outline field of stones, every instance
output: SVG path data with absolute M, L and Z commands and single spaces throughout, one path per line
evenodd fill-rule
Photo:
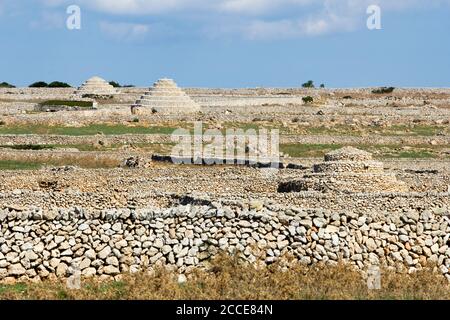
M 0 296 L 14 296 L 23 287 L 52 283 L 51 288 L 62 281 L 109 281 L 127 286 L 130 275 L 162 277 L 158 270 L 165 269 L 178 285 L 198 281 L 199 273 L 217 272 L 217 259 L 227 254 L 244 270 L 268 276 L 265 268 L 276 268 L 292 281 L 306 281 L 297 268 L 333 268 L 347 274 L 355 272 L 362 277 L 356 282 L 375 286 L 381 276 L 380 290 L 389 295 L 386 285 L 398 274 L 405 286 L 414 287 L 414 281 L 425 281 L 437 287 L 424 286 L 422 290 L 449 289 L 450 270 L 450 89 L 395 89 L 388 92 L 372 88 L 360 89 L 255 88 L 251 89 L 179 89 L 171 79 L 162 79 L 149 88 L 108 88 L 101 78 L 94 77 L 78 90 L 71 88 L 0 88 Z M 200 122 L 203 130 L 211 129 L 224 134 L 230 129 L 279 131 L 279 161 L 275 169 L 256 163 L 229 163 L 209 165 L 204 160 L 197 164 L 176 164 L 168 158 L 175 145 L 172 134 L 176 129 L 191 132 Z M 263 295 L 258 297 L 295 297 L 279 288 L 280 295 Z M 425 297 L 433 293 L 420 291 L 415 294 Z M 229 297 L 256 297 L 233 293 Z M 186 291 L 176 298 L 185 298 Z

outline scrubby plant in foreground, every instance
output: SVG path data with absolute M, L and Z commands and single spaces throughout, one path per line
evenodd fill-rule
M 178 273 L 160 267 L 149 273 L 128 274 L 115 281 L 100 281 L 93 279 L 82 279 L 81 289 L 68 289 L 65 281 L 46 281 L 39 283 L 19 283 L 0 286 L 0 299 L 264 299 L 413 299 L 450 299 L 450 284 L 442 275 L 425 269 L 412 274 L 381 270 L 381 289 L 369 289 L 363 275 L 350 265 L 341 263 L 335 266 L 325 265 L 305 266 L 297 263 L 286 269 L 281 262 L 267 267 L 257 267 L 252 264 L 244 263 L 236 257 L 222 255 L 215 258 L 206 270 L 195 270 L 187 276 L 187 281 L 180 283 Z

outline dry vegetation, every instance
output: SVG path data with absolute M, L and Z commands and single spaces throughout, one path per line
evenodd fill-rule
M 103 300 L 114 299 L 186 299 L 190 300 L 205 299 L 323 299 L 450 299 L 450 285 L 444 277 L 427 269 L 411 274 L 382 270 L 381 290 L 369 290 L 362 275 L 351 266 L 342 264 L 333 267 L 323 266 L 308 267 L 296 265 L 285 271 L 280 271 L 280 265 L 275 264 L 266 268 L 258 269 L 250 265 L 243 265 L 235 258 L 220 256 L 213 261 L 210 268 L 206 271 L 197 270 L 190 274 L 186 283 L 178 284 L 176 273 L 157 268 L 153 274 L 144 274 L 126 275 L 120 281 L 106 282 L 91 279 L 82 281 L 82 289 L 76 290 L 68 289 L 63 281 L 49 281 L 38 283 L 0 284 L 0 299 L 99 299 Z

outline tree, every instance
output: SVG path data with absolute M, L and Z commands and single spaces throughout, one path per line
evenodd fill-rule
M 10 84 L 6 82 L 2 82 L 1 84 L 0 82 L 0 88 L 15 88 L 15 86 Z
M 302 100 L 305 104 L 312 103 L 314 101 L 313 97 L 309 96 L 305 96 L 307 97 L 303 97 Z
M 325 88 L 325 84 L 322 83 L 320 86 L 320 88 Z
M 109 84 L 114 87 L 117 88 L 122 86 L 117 82 L 113 81 L 110 81 Z
M 305 88 L 314 88 L 315 86 L 314 87 L 314 82 L 311 80 L 307 81 L 307 82 L 302 84 L 302 87 Z
M 69 88 L 72 87 L 68 84 L 64 82 L 56 81 L 51 82 L 48 86 L 50 88 Z
M 42 81 L 37 81 L 39 82 L 36 82 L 30 85 L 29 87 L 32 88 L 39 88 L 48 87 L 48 84 L 46 82 Z
M 387 94 L 392 93 L 395 89 L 395 87 L 383 87 L 376 89 L 372 90 L 372 93 L 377 94 Z

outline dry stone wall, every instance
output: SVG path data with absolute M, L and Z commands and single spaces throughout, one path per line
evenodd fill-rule
M 384 265 L 394 269 L 408 269 L 412 272 L 429 265 L 436 265 L 435 269 L 450 280 L 450 220 L 447 208 L 420 211 L 412 210 L 396 215 L 374 215 L 349 212 L 342 214 L 327 209 L 306 209 L 290 206 L 284 206 L 271 202 L 228 200 L 224 202 L 198 201 L 184 205 L 178 205 L 167 208 L 131 208 L 95 210 L 76 207 L 47 210 L 33 207 L 0 210 L 0 279 L 4 281 L 19 279 L 42 279 L 68 276 L 79 271 L 84 276 L 114 277 L 122 273 L 134 272 L 151 269 L 160 264 L 169 266 L 181 272 L 189 272 L 192 268 L 205 266 L 210 258 L 220 252 L 239 253 L 247 262 L 269 264 L 287 255 L 292 255 L 300 262 L 308 265 L 320 262 L 331 264 L 344 261 L 364 270 L 373 265 Z

